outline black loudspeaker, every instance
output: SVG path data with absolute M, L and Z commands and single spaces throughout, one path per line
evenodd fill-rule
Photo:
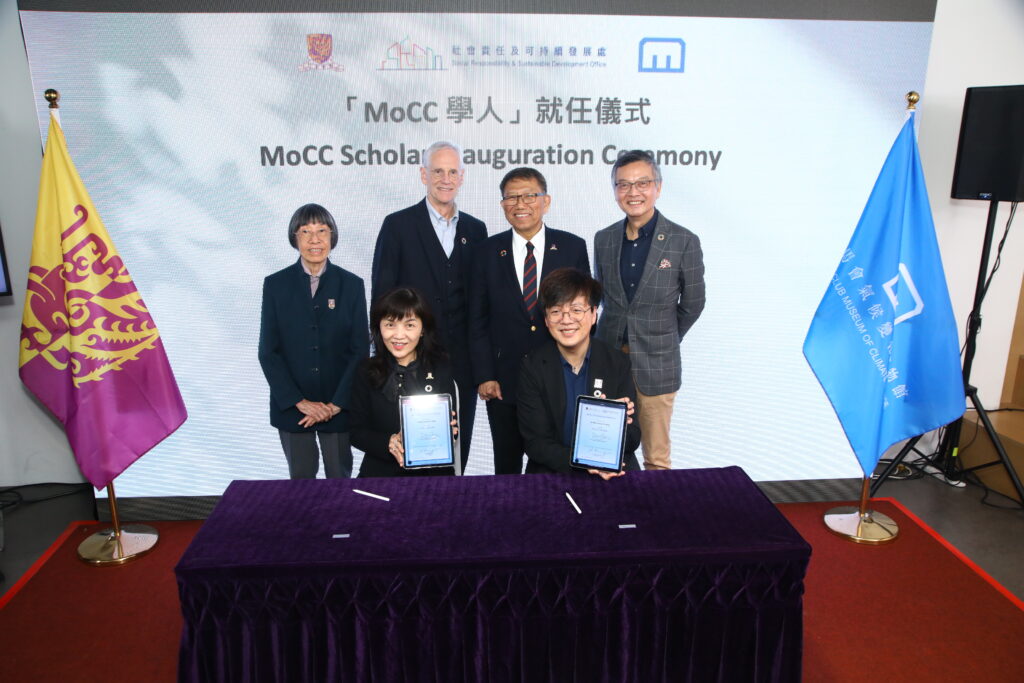
M 1024 84 L 1015 86 L 973 87 L 966 90 L 951 196 L 960 199 L 976 199 L 1014 202 L 1024 200 Z

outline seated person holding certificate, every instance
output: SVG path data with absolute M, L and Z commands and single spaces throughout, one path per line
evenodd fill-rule
M 574 436 L 577 395 L 611 397 L 628 405 L 627 420 L 622 471 L 610 473 L 591 469 L 587 472 L 608 479 L 639 468 L 634 452 L 640 444 L 640 428 L 632 419 L 635 392 L 628 355 L 591 336 L 602 292 L 600 283 L 574 268 L 560 268 L 547 275 L 540 286 L 539 299 L 547 328 L 553 338 L 526 356 L 520 369 L 518 395 L 519 427 L 524 440 L 527 458 L 526 473 L 584 472 L 571 466 L 571 446 Z
M 404 451 L 398 402 L 399 397 L 426 394 L 450 394 L 454 402 L 455 389 L 450 366 L 438 341 L 434 317 L 426 301 L 416 290 L 409 288 L 396 288 L 385 294 L 372 305 L 370 313 L 370 328 L 375 354 L 360 365 L 353 382 L 349 425 L 352 445 L 365 453 L 358 477 L 382 477 L 455 474 L 452 466 L 409 470 L 404 468 Z

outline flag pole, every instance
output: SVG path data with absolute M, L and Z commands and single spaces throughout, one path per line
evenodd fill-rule
M 108 566 L 124 564 L 149 552 L 157 543 L 159 536 L 157 529 L 147 525 L 133 524 L 121 526 L 118 513 L 113 481 L 107 484 L 108 497 L 113 527 L 97 531 L 81 542 L 78 548 L 78 555 L 82 561 L 95 566 Z
M 899 535 L 898 525 L 893 519 L 882 513 L 867 509 L 870 495 L 871 479 L 870 475 L 865 475 L 858 507 L 847 506 L 834 508 L 824 514 L 824 523 L 830 531 L 855 543 L 878 545 L 894 541 Z M 915 110 L 920 98 L 918 92 L 912 91 L 906 94 L 908 112 Z

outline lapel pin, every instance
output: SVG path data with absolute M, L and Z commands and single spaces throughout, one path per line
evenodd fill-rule
M 336 303 L 335 304 L 335 299 L 331 298 L 332 299 L 328 299 L 328 308 L 332 310 L 335 309 Z
M 657 238 L 659 241 L 663 241 L 665 238 L 665 237 L 664 233 L 659 233 L 661 234 L 658 234 Z
M 552 244 L 549 248 L 549 251 L 557 251 L 557 245 L 553 243 Z
M 424 390 L 428 393 L 432 392 L 432 386 L 430 385 L 426 385 L 424 388 Z
M 671 262 L 667 259 L 662 259 L 658 267 L 660 269 L 666 269 L 671 268 Z
M 433 380 L 435 379 L 432 373 L 430 372 L 429 371 L 426 377 L 427 380 Z
M 467 244 L 467 239 L 464 237 L 461 238 L 461 242 L 463 245 Z
M 502 249 L 500 252 L 500 257 L 504 257 L 507 256 L 507 250 Z
M 603 379 L 597 378 L 594 381 L 594 390 L 593 395 L 599 398 L 602 393 L 603 383 Z

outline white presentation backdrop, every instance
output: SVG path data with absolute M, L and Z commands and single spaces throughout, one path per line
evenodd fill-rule
M 218 494 L 233 480 L 287 477 L 277 433 L 268 423 L 268 389 L 256 358 L 262 278 L 297 259 L 285 236 L 288 219 L 301 203 L 320 202 L 334 214 L 342 236 L 331 260 L 369 281 L 373 247 L 383 216 L 422 199 L 418 151 L 440 138 L 463 146 L 467 171 L 458 206 L 485 221 L 491 234 L 508 229 L 498 203 L 500 178 L 514 165 L 534 166 L 547 176 L 552 202 L 547 224 L 592 239 L 595 231 L 622 217 L 610 190 L 609 167 L 618 149 L 652 149 L 662 161 L 664 184 L 658 209 L 702 238 L 707 275 L 707 309 L 682 343 L 683 378 L 671 429 L 675 467 L 741 466 L 756 480 L 856 477 L 861 473 L 830 405 L 800 352 L 804 335 L 905 115 L 903 94 L 923 87 L 932 23 L 606 16 L 409 14 L 136 14 L 21 12 L 35 92 L 51 87 L 61 91 L 62 121 L 77 168 L 158 325 L 190 414 L 186 424 L 117 479 L 121 496 Z M 489 430 L 481 406 L 469 466 L 470 475 L 492 472 Z M 308 34 L 330 34 L 330 58 L 318 64 L 309 56 Z M 39 97 L 39 126 L 45 137 L 48 113 Z

